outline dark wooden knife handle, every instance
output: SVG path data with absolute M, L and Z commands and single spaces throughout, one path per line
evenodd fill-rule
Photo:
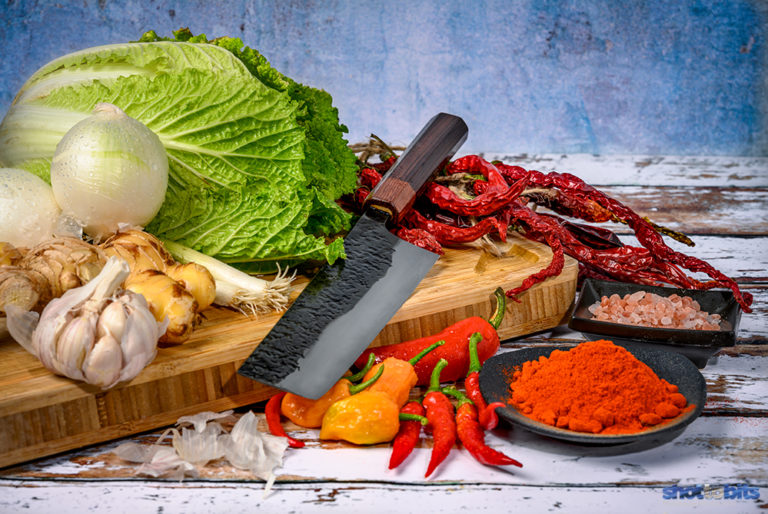
M 467 137 L 468 127 L 460 117 L 440 112 L 429 121 L 400 156 L 367 198 L 366 206 L 373 206 L 389 213 L 393 223 L 399 223 L 404 215 L 412 206 L 417 196 L 421 194 L 428 181 L 449 161 Z

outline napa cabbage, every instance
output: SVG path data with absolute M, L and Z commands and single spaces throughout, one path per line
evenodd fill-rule
M 340 123 L 329 93 L 300 84 L 272 68 L 266 58 L 236 38 L 219 38 L 209 41 L 204 35 L 194 36 L 184 28 L 168 40 L 148 31 L 139 41 L 88 48 L 56 59 L 36 71 L 21 88 L 0 126 L 0 165 L 25 169 L 50 182 L 50 161 L 59 141 L 71 127 L 88 116 L 98 102 L 112 103 L 156 133 L 166 150 L 169 162 L 168 188 L 162 207 L 146 229 L 160 238 L 181 244 L 250 272 L 273 272 L 278 265 L 334 261 L 344 255 L 342 235 L 349 227 L 350 217 L 336 202 L 355 187 L 355 157 L 344 138 L 347 128 Z

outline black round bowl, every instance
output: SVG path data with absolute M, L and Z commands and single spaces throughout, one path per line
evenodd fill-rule
M 530 419 L 508 403 L 512 393 L 510 386 L 512 370 L 528 361 L 537 359 L 541 356 L 548 356 L 554 349 L 567 350 L 568 347 L 545 346 L 511 351 L 495 355 L 484 363 L 479 378 L 480 389 L 487 402 L 502 402 L 508 406 L 497 409 L 498 416 L 508 422 L 519 425 L 533 432 L 550 437 L 577 443 L 603 445 L 633 443 L 649 440 L 657 440 L 676 432 L 680 432 L 700 415 L 706 400 L 706 382 L 696 366 L 687 358 L 675 352 L 631 347 L 626 347 L 637 359 L 645 363 L 661 378 L 678 386 L 679 390 L 694 407 L 674 420 L 634 434 L 621 434 L 609 435 L 584 433 L 556 427 Z

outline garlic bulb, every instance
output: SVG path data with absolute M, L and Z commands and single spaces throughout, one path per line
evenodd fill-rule
M 158 136 L 142 123 L 129 116 L 116 106 L 108 103 L 99 103 L 95 107 L 92 115 L 76 124 L 67 132 L 58 144 L 51 163 L 51 183 L 53 194 L 64 215 L 70 216 L 80 224 L 87 235 L 97 240 L 104 238 L 118 230 L 120 224 L 144 227 L 157 214 L 164 200 L 168 181 L 168 157 Z
M 47 305 L 38 318 L 37 313 L 8 308 L 8 329 L 14 339 L 40 359 L 44 366 L 52 372 L 107 389 L 119 383 L 133 378 L 156 356 L 158 339 L 165 331 L 165 324 L 156 321 L 142 296 L 120 288 L 121 284 L 130 271 L 127 262 L 112 256 L 98 275 L 83 286 L 71 289 Z

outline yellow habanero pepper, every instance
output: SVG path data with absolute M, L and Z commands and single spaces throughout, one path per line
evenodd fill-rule
M 380 391 L 365 390 L 357 394 L 338 401 L 331 405 L 324 415 L 320 432 L 320 439 L 343 440 L 356 444 L 363 445 L 377 444 L 391 441 L 397 433 L 400 425 L 399 416 L 399 407 L 388 394 Z
M 317 400 L 310 399 L 291 393 L 286 393 L 281 402 L 281 412 L 284 416 L 297 425 L 307 428 L 317 428 L 321 426 L 324 414 L 331 405 L 342 399 L 353 395 L 369 386 L 380 378 L 382 372 L 375 372 L 366 377 L 361 384 L 353 384 L 370 370 L 374 360 L 372 355 L 365 367 L 359 372 L 354 375 L 343 377 L 332 386 L 333 387 Z
M 389 357 L 372 367 L 365 376 L 363 380 L 368 380 L 380 371 L 381 366 L 385 366 L 386 370 L 375 383 L 370 386 L 368 390 L 373 391 L 380 391 L 389 395 L 400 409 L 408 401 L 411 389 L 415 386 L 418 380 L 418 376 L 414 369 L 414 365 L 424 356 L 439 346 L 445 344 L 444 339 L 431 345 L 409 360 L 405 360 Z

